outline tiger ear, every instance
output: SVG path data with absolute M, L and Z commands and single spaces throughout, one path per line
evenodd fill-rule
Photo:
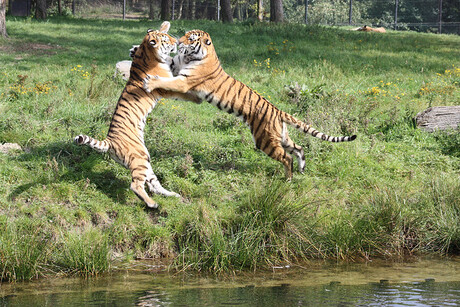
M 205 42 L 205 44 L 209 46 L 210 44 L 211 46 L 211 41 L 208 39 L 206 39 Z
M 165 21 L 161 24 L 159 32 L 160 31 L 162 33 L 167 33 L 169 31 L 170 27 L 170 23 L 171 22 Z

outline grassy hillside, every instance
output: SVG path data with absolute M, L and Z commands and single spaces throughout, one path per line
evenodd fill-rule
M 284 182 L 283 166 L 255 149 L 249 129 L 235 118 L 205 103 L 198 105 L 187 102 L 164 100 L 152 111 L 145 129 L 145 141 L 151 154 L 153 169 L 164 186 L 182 195 L 183 200 L 153 196 L 160 205 L 159 210 L 148 210 L 129 189 L 130 173 L 108 157 L 72 143 L 73 137 L 81 132 L 103 140 L 124 81 L 113 77 L 115 62 L 126 59 L 131 45 L 140 43 L 147 29 L 159 27 L 160 22 L 107 20 L 51 19 L 45 22 L 11 18 L 6 21 L 10 39 L 0 41 L 0 143 L 19 143 L 24 150 L 0 155 L 0 271 L 2 280 L 26 279 L 66 272 L 93 274 L 114 268 L 114 264 L 138 258 L 165 258 L 177 268 L 218 271 L 249 269 L 313 258 L 355 260 L 382 257 L 392 258 L 417 253 L 457 254 L 460 250 L 460 132 L 428 134 L 414 127 L 413 116 L 430 106 L 460 104 L 460 37 L 407 32 L 359 33 L 342 28 L 308 27 L 301 25 L 238 24 L 224 25 L 207 21 L 173 21 L 171 32 L 179 37 L 187 30 L 197 28 L 210 32 L 225 71 L 269 99 L 273 104 L 331 135 L 358 134 L 358 139 L 352 143 L 330 144 L 290 130 L 293 140 L 305 148 L 307 163 L 305 174 L 295 173 L 291 183 Z

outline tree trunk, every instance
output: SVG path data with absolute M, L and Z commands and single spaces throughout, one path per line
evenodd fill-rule
M 177 20 L 182 19 L 183 8 L 184 4 L 184 0 L 180 0 L 179 5 L 177 16 L 176 18 Z
M 208 2 L 207 0 L 207 19 L 210 20 L 216 20 L 217 12 L 216 7 L 214 2 L 216 1 L 209 0 Z
M 6 29 L 6 20 L 5 16 L 6 12 L 6 0 L 0 0 L 0 37 L 4 37 L 4 38 L 8 37 Z
M 47 5 L 46 0 L 36 0 L 35 17 L 37 19 L 46 19 L 47 17 Z
M 222 11 L 221 9 L 222 17 L 222 21 L 227 23 L 231 23 L 233 22 L 233 18 L 232 13 L 230 0 L 221 0 L 221 5 Z
M 233 16 L 238 20 L 241 20 L 241 13 L 240 6 L 237 2 L 235 5 L 234 12 Z
M 263 20 L 263 14 L 264 10 L 263 5 L 263 0 L 258 0 L 258 19 L 261 23 Z
M 161 15 L 161 20 L 165 21 L 169 21 L 171 17 L 170 10 L 171 12 L 170 5 L 170 0 L 161 0 L 161 10 L 160 17 Z
M 284 21 L 284 17 L 283 6 L 282 0 L 270 0 L 270 21 L 273 22 L 279 23 Z
M 190 0 L 184 0 L 183 9 L 182 16 L 183 14 L 183 19 L 187 19 L 187 20 L 191 18 L 190 7 L 191 7 L 190 4 Z
M 148 5 L 149 3 L 149 14 L 148 18 L 151 20 L 154 20 L 155 18 L 155 0 L 149 0 Z
M 190 18 L 191 20 L 195 20 L 196 18 L 196 0 L 190 0 L 190 14 L 191 12 Z

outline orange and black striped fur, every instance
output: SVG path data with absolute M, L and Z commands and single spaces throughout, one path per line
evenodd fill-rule
M 305 169 L 305 161 L 304 152 L 301 146 L 297 145 L 289 138 L 286 123 L 302 131 L 320 139 L 332 142 L 354 141 L 356 135 L 350 136 L 332 137 L 318 131 L 301 121 L 277 108 L 260 95 L 241 82 L 236 80 L 224 72 L 215 51 L 211 38 L 205 31 L 193 30 L 186 33 L 179 41 L 179 54 L 173 60 L 174 64 L 181 65 L 177 76 L 172 78 L 166 78 L 159 76 L 147 76 L 144 82 L 144 88 L 148 91 L 159 88 L 185 93 L 192 93 L 223 110 L 240 118 L 249 125 L 257 148 L 284 165 L 286 177 L 289 181 L 292 177 L 292 168 L 293 158 L 288 154 L 294 154 L 298 160 L 300 173 Z M 173 72 L 178 68 L 174 67 Z
M 386 33 L 386 32 L 385 28 L 381 27 L 376 28 L 368 27 L 366 24 L 365 26 L 354 29 L 357 31 L 372 32 L 382 33 Z
M 147 92 L 143 89 L 143 80 L 149 73 L 165 77 L 172 77 L 170 66 L 171 59 L 169 54 L 176 51 L 176 40 L 167 34 L 169 27 L 169 22 L 164 22 L 159 31 L 149 30 L 142 43 L 135 52 L 130 72 L 130 77 L 120 97 L 111 121 L 106 139 L 102 141 L 97 140 L 85 135 L 78 135 L 74 140 L 79 145 L 87 145 L 100 152 L 109 152 L 112 158 L 130 170 L 132 177 L 131 190 L 151 208 L 157 208 L 157 203 L 153 201 L 145 191 L 145 183 L 151 192 L 167 196 L 179 196 L 178 194 L 167 190 L 160 184 L 150 165 L 150 155 L 144 143 L 143 131 L 147 115 L 155 106 L 158 100 L 164 97 L 172 97 L 196 101 L 196 97 L 179 93 L 168 93 L 162 90 Z

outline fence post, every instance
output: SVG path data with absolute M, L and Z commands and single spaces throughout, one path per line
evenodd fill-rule
M 220 0 L 217 0 L 217 21 L 220 21 Z
M 395 0 L 395 8 L 394 23 L 394 29 L 397 30 L 397 20 L 398 10 L 399 4 L 399 0 Z
M 305 0 L 305 24 L 308 24 L 308 5 L 309 1 L 307 0 Z
M 443 5 L 442 0 L 439 0 L 439 1 L 438 5 L 439 4 L 438 21 L 438 33 L 441 34 L 442 30 L 442 7 Z
M 126 13 L 126 0 L 123 0 L 123 22 L 125 20 L 126 16 L 125 17 Z
M 350 0 L 349 5 L 349 22 L 348 22 L 350 26 L 352 23 L 352 0 Z

